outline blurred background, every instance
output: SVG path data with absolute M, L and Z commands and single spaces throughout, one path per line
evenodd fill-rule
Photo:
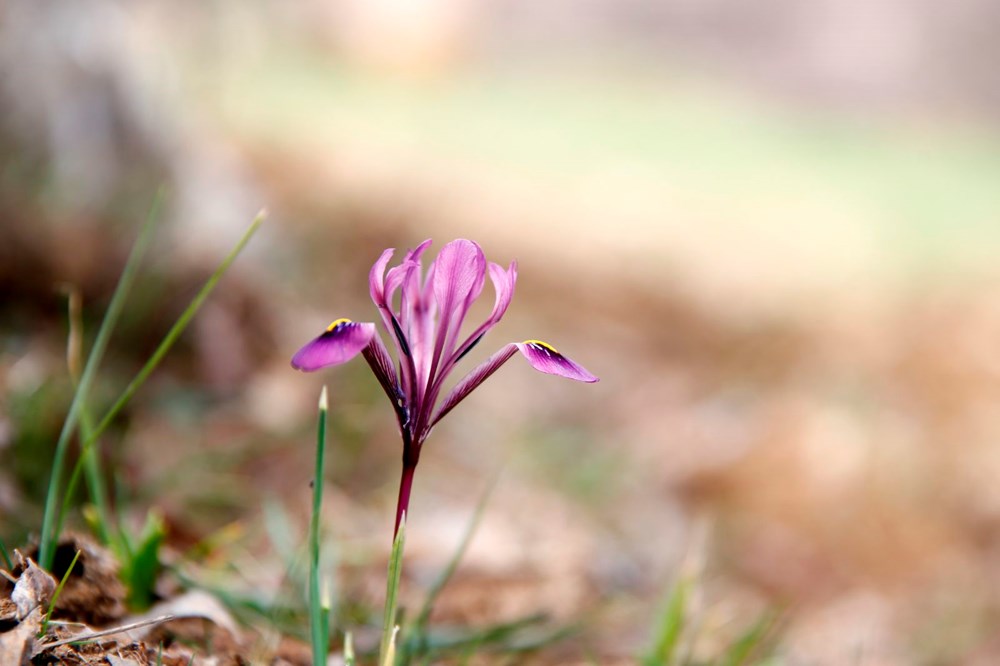
M 408 527 L 406 585 L 412 603 L 452 552 L 480 495 L 499 477 L 478 534 L 438 612 L 438 620 L 474 624 L 542 612 L 587 626 L 581 635 L 550 649 L 539 663 L 615 663 L 645 645 L 659 600 L 683 565 L 699 572 L 697 653 L 742 628 L 765 607 L 784 610 L 780 652 L 793 664 L 988 664 L 1000 662 L 1000 268 L 1000 5 L 990 0 L 761 2 L 668 0 L 353 0 L 45 3 L 5 0 L 0 11 L 0 530 L 9 544 L 37 531 L 51 454 L 72 390 L 65 362 L 67 285 L 81 290 L 88 336 L 95 331 L 139 225 L 160 185 L 167 188 L 167 212 L 100 375 L 96 400 L 113 400 L 260 207 L 270 218 L 178 346 L 103 443 L 120 506 L 163 511 L 178 549 L 235 524 L 246 559 L 267 562 L 266 507 L 284 506 L 299 537 L 307 514 L 316 397 L 323 382 L 332 390 L 333 426 L 326 521 L 339 569 L 339 602 L 378 607 L 401 454 L 392 413 L 362 361 L 307 377 L 287 367 L 292 352 L 336 317 L 375 320 L 367 292 L 367 270 L 383 248 L 470 237 L 498 264 L 519 261 L 520 279 L 512 308 L 467 366 L 509 340 L 544 338 L 602 378 L 591 387 L 537 374 L 516 358 L 438 426 L 423 455 Z

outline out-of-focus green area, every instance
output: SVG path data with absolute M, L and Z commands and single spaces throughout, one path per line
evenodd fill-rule
M 819 2 L 807 6 L 631 2 L 541 3 L 443 0 L 175 5 L 161 2 L 42 6 L 15 0 L 0 10 L 0 535 L 14 544 L 36 528 L 48 461 L 72 390 L 65 366 L 65 284 L 82 292 L 88 343 L 154 190 L 168 186 L 168 212 L 94 391 L 95 412 L 112 401 L 260 206 L 271 210 L 268 224 L 104 443 L 104 463 L 118 473 L 112 495 L 127 516 L 163 510 L 170 544 L 182 549 L 235 523 L 245 567 L 273 558 L 275 521 L 304 535 L 315 401 L 321 382 L 332 390 L 327 526 L 340 571 L 336 596 L 359 625 L 380 602 L 378 583 L 388 550 L 399 453 L 391 410 L 361 361 L 308 377 L 287 367 L 292 352 L 336 317 L 374 321 L 367 271 L 382 249 L 472 237 L 497 264 L 519 260 L 518 292 L 504 321 L 470 357 L 469 367 L 508 339 L 544 338 L 602 377 L 594 387 L 559 381 L 512 362 L 438 426 L 421 461 L 408 529 L 404 595 L 409 605 L 449 556 L 482 489 L 503 469 L 480 530 L 434 620 L 472 624 L 541 612 L 585 624 L 581 637 L 544 651 L 539 663 L 577 663 L 591 653 L 603 664 L 637 653 L 654 623 L 658 600 L 684 563 L 700 577 L 692 655 L 710 654 L 769 607 L 787 608 L 779 654 L 790 663 L 843 664 L 862 654 L 876 663 L 991 663 L 1000 656 L 992 628 L 1000 611 L 996 572 L 1000 415 L 1000 186 L 997 90 L 985 73 L 1000 54 L 980 27 L 997 23 L 991 3 L 966 0 L 946 9 L 923 3 Z
M 503 176 L 543 181 L 547 187 L 575 186 L 583 179 L 598 187 L 603 174 L 610 174 L 609 190 L 621 184 L 615 168 L 628 169 L 638 185 L 660 188 L 661 196 L 674 189 L 695 200 L 713 201 L 734 219 L 713 220 L 718 225 L 756 225 L 774 214 L 777 224 L 795 228 L 829 225 L 822 207 L 851 205 L 860 214 L 841 220 L 853 228 L 870 222 L 872 234 L 889 259 L 918 270 L 943 263 L 959 270 L 986 243 L 997 243 L 1000 196 L 994 186 L 1000 174 L 1000 135 L 989 126 L 941 125 L 925 118 L 859 117 L 805 105 L 790 108 L 772 100 L 754 98 L 750 91 L 655 68 L 643 61 L 579 64 L 571 61 L 493 65 L 458 72 L 440 81 L 402 81 L 345 65 L 321 53 L 285 45 L 226 72 L 220 86 L 209 95 L 225 123 L 247 136 L 281 145 L 312 145 L 317 153 L 334 153 L 342 142 L 368 144 L 497 171 Z M 781 214 L 805 194 L 813 194 L 816 220 L 785 219 Z M 653 209 L 645 227 L 628 231 L 653 234 L 661 223 Z M 758 204 L 749 214 L 744 206 Z

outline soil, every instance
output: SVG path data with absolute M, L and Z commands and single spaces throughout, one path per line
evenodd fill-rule
M 59 544 L 51 574 L 40 569 L 32 558 L 36 550 L 16 551 L 13 570 L 0 572 L 0 664 L 6 666 L 56 664 L 71 666 L 143 666 L 159 664 L 166 666 L 219 666 L 266 663 L 275 666 L 310 666 L 312 657 L 306 644 L 283 637 L 267 655 L 261 649 L 259 637 L 239 628 L 219 601 L 205 593 L 178 591 L 175 597 L 162 600 L 142 615 L 128 615 L 126 608 L 126 591 L 118 576 L 117 564 L 111 553 L 84 536 L 72 535 Z M 43 621 L 57 587 L 56 573 L 61 579 L 70 560 L 63 555 L 77 553 L 81 553 L 52 607 L 50 622 Z

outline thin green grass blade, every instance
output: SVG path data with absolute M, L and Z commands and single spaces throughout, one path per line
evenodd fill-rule
M 483 646 L 493 649 L 507 649 L 512 641 L 526 630 L 538 627 L 547 621 L 548 617 L 544 614 L 537 613 L 522 618 L 489 626 L 479 630 L 454 632 L 450 634 L 443 632 L 427 636 L 425 648 L 432 654 L 450 652 Z
M 114 526 L 106 501 L 104 490 L 104 480 L 96 461 L 92 463 L 92 467 L 88 467 L 88 461 L 96 457 L 97 453 L 94 447 L 88 447 L 83 449 L 74 466 L 63 495 L 62 505 L 56 527 L 56 533 L 61 534 L 66 519 L 69 514 L 80 476 L 85 475 L 94 505 L 86 508 L 86 522 L 101 539 L 104 544 L 111 545 L 120 560 L 124 549 L 121 544 L 121 538 Z M 92 430 L 92 418 L 85 404 L 80 410 L 80 425 L 81 441 L 85 441 Z M 99 500 L 98 496 L 104 499 Z
M 104 545 L 110 544 L 111 532 L 111 522 L 107 499 L 105 480 L 102 473 L 98 456 L 92 449 L 78 458 L 77 465 L 84 465 L 88 488 L 97 518 L 95 525 L 99 537 Z M 72 286 L 67 288 L 67 302 L 69 329 L 67 344 L 67 367 L 75 388 L 79 384 L 82 361 L 83 342 L 82 297 L 79 288 Z M 80 406 L 79 441 L 87 442 L 93 429 L 93 420 L 85 403 Z M 73 493 L 67 490 L 64 496 L 57 533 L 61 533 L 63 525 Z
M 55 590 L 51 599 L 40 630 L 40 635 L 44 636 L 47 632 L 48 625 L 54 608 L 63 589 L 77 562 L 81 554 L 82 550 L 77 550 L 70 564 L 61 579 Z
M 355 666 L 355 656 L 353 644 L 353 638 L 352 633 L 349 631 L 345 633 L 344 644 L 344 666 Z
M 416 627 L 418 631 L 426 627 L 435 602 L 440 593 L 454 574 L 470 543 L 481 521 L 486 506 L 496 484 L 496 478 L 494 478 L 481 497 L 456 549 L 443 570 L 439 574 L 429 589 L 423 605 L 416 620 Z
M 474 646 L 464 652 L 459 662 L 459 666 L 467 666 L 470 662 L 476 651 Z
M 160 557 L 160 548 L 166 536 L 166 529 L 162 516 L 151 510 L 147 515 L 146 522 L 134 551 L 122 564 L 122 577 L 128 589 L 128 605 L 135 610 L 145 610 L 151 605 L 155 585 L 161 568 Z
M 396 662 L 396 648 L 400 627 L 398 626 L 394 626 L 390 635 L 386 652 L 384 657 L 381 662 L 381 666 L 395 666 Z
M 277 553 L 285 568 L 289 569 L 301 556 L 301 535 L 296 535 L 293 529 L 294 522 L 286 509 L 277 499 L 268 497 L 262 502 L 263 524 L 265 532 L 271 545 Z
M 426 635 L 430 617 L 437 598 L 454 574 L 468 547 L 480 523 L 486 506 L 496 485 L 497 476 L 493 480 L 483 493 L 467 525 L 459 543 L 446 565 L 442 570 L 429 588 L 423 604 L 412 629 L 407 631 L 407 637 L 401 644 L 405 664 L 413 657 L 420 657 L 426 653 L 427 644 Z
M 398 592 L 402 568 L 402 559 L 405 541 L 405 530 L 406 516 L 405 511 L 401 518 L 399 529 L 394 541 L 388 568 L 386 597 L 384 610 L 382 635 L 380 643 L 379 664 L 392 666 L 391 662 L 386 661 L 391 649 L 394 658 L 395 651 L 396 619 L 397 614 Z
M 152 232 L 159 217 L 159 210 L 163 195 L 162 189 L 156 196 L 146 220 L 140 230 L 114 292 L 79 381 L 65 421 L 56 444 L 43 516 L 39 547 L 39 563 L 44 570 L 51 568 L 55 547 L 59 534 L 54 528 L 56 524 L 56 515 L 67 453 L 72 433 L 76 430 L 81 408 L 85 404 L 98 367 L 105 351 L 114 327 L 120 315 L 142 258 L 151 242 Z
M 325 664 L 328 650 L 328 610 L 324 613 L 320 590 L 320 574 L 319 570 L 320 556 L 320 517 L 322 501 L 328 408 L 327 389 L 325 385 L 319 397 L 316 458 L 313 485 L 313 497 L 309 536 L 309 599 L 310 633 L 314 665 Z
M 13 569 L 13 564 L 10 558 L 9 553 L 4 542 L 0 539 L 0 556 L 3 560 L 6 568 L 9 571 Z
M 256 217 L 235 246 L 219 265 L 179 317 L 143 367 L 128 385 L 94 430 L 90 439 L 86 442 L 86 446 L 92 445 L 94 440 L 101 435 L 121 410 L 130 400 L 159 364 L 182 333 L 228 269 L 238 256 L 265 219 L 265 214 L 262 210 Z
M 665 601 L 661 612 L 652 646 L 640 662 L 645 666 L 664 666 L 670 663 L 678 645 L 685 621 L 685 614 L 692 583 L 688 577 L 682 575 L 673 586 L 669 595 Z
M 113 544 L 112 528 L 113 524 L 108 503 L 105 479 L 96 448 L 90 447 L 80 458 L 84 468 L 89 494 L 95 509 L 97 533 L 104 546 Z M 86 409 L 81 411 L 81 422 L 80 433 L 82 442 L 89 440 L 92 432 L 93 424 Z M 65 502 L 71 498 L 68 493 L 64 500 L 64 505 L 60 518 L 60 526 L 68 513 Z
M 729 648 L 720 662 L 721 666 L 742 666 L 747 663 L 751 656 L 765 647 L 766 640 L 775 623 L 776 617 L 771 611 L 765 613 L 744 632 Z
M 535 614 L 521 619 L 492 626 L 480 631 L 447 637 L 433 637 L 429 645 L 430 651 L 423 664 L 435 663 L 446 656 L 458 654 L 461 659 L 467 659 L 482 653 L 497 655 L 505 654 L 516 660 L 515 655 L 537 651 L 557 642 L 562 641 L 580 632 L 580 626 L 572 625 L 546 629 L 542 626 L 549 618 L 543 614 Z
M 88 458 L 95 447 L 99 437 L 144 383 L 176 341 L 223 275 L 245 246 L 265 218 L 262 211 L 256 218 L 238 242 L 209 278 L 171 328 L 144 366 L 136 375 L 96 427 L 86 427 L 88 432 L 81 447 L 81 460 Z M 129 557 L 133 546 L 129 542 L 127 532 L 119 526 L 115 531 L 110 530 L 110 515 L 106 510 L 103 515 L 99 512 L 95 524 L 104 525 L 109 535 L 109 542 L 115 545 L 119 553 Z M 59 513 L 61 517 L 54 534 L 59 535 L 66 512 L 65 507 L 73 493 L 69 491 L 65 492 L 64 510 Z M 70 480 L 70 487 L 75 490 L 79 472 L 75 468 Z M 81 387 L 87 375 L 86 368 L 80 383 Z M 43 520 L 43 535 L 52 528 L 46 528 Z M 107 323 L 111 312 L 111 307 L 105 318 Z M 40 563 L 43 556 L 44 552 L 40 547 Z

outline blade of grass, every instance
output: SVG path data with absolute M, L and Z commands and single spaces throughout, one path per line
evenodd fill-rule
M 509 658 L 516 659 L 515 655 L 537 651 L 579 633 L 581 629 L 578 625 L 568 625 L 547 630 L 539 626 L 547 621 L 548 617 L 543 614 L 536 614 L 522 619 L 489 627 L 482 631 L 449 638 L 435 638 L 430 646 L 431 650 L 424 663 L 437 663 L 442 657 L 458 653 L 467 658 L 486 652 L 496 655 L 507 654 Z
M 55 534 L 61 534 L 64 526 L 65 521 L 70 512 L 80 478 L 84 475 L 87 459 L 91 457 L 93 449 L 83 449 L 74 466 L 64 491 L 60 510 L 55 528 Z M 94 504 L 84 508 L 86 522 L 102 539 L 105 544 L 112 543 L 111 539 L 113 534 L 107 522 L 108 518 L 107 512 L 101 513 Z M 89 413 L 84 405 L 80 412 L 81 433 L 88 431 L 88 426 L 82 425 L 90 422 Z
M 120 532 L 112 529 L 114 525 L 106 505 L 103 511 L 98 508 L 96 504 L 85 508 L 85 520 L 92 530 L 98 534 L 104 544 L 110 544 L 114 549 L 120 560 L 126 550 L 122 544 Z M 83 449 L 74 466 L 64 492 L 62 504 L 55 530 L 56 534 L 61 534 L 66 518 L 69 514 L 79 480 L 86 468 L 86 462 L 97 455 L 93 447 Z M 83 440 L 92 430 L 92 420 L 88 409 L 83 405 L 80 414 L 80 430 Z M 95 496 L 94 487 L 100 488 L 97 492 L 103 494 L 103 481 L 99 469 L 95 467 L 97 471 L 93 473 L 93 479 L 88 473 L 88 484 L 93 500 Z
M 166 528 L 162 516 L 155 511 L 150 511 L 147 515 L 145 524 L 134 552 L 122 562 L 121 578 L 126 585 L 128 592 L 127 602 L 130 608 L 141 611 L 146 610 L 152 603 L 155 585 L 161 568 L 159 556 L 161 547 L 166 535 Z
M 314 665 L 325 664 L 328 650 L 329 625 L 323 621 L 328 618 L 328 608 L 325 614 L 320 594 L 320 574 L 319 570 L 320 554 L 320 517 L 322 501 L 328 408 L 327 388 L 324 386 L 319 397 L 316 458 L 313 484 L 313 497 L 309 536 L 309 598 L 310 632 Z
M 64 587 L 76 564 L 81 554 L 82 550 L 78 549 L 56 588 L 51 599 L 41 627 L 39 635 L 44 636 L 47 632 L 48 626 L 53 610 Z
M 352 633 L 349 631 L 345 633 L 344 644 L 344 666 L 355 666 L 355 655 L 353 645 L 353 638 Z
M 394 666 L 396 659 L 396 644 L 400 628 L 398 625 L 393 627 L 389 640 L 385 655 L 381 662 L 381 666 Z M 400 529 L 402 529 L 402 525 L 401 523 Z
M 97 519 L 95 523 L 99 537 L 104 544 L 109 544 L 111 537 L 111 524 L 104 479 L 96 451 L 92 449 L 78 457 L 77 465 L 84 465 L 89 493 L 95 508 Z M 74 387 L 78 386 L 82 364 L 83 336 L 82 307 L 82 296 L 78 287 L 66 286 L 69 329 L 67 342 L 67 365 Z M 85 403 L 80 406 L 79 441 L 87 442 L 93 429 L 93 421 Z M 68 512 L 67 508 L 73 493 L 67 489 L 65 496 L 56 533 L 61 533 L 64 519 Z
M 747 629 L 729 648 L 720 663 L 724 666 L 742 666 L 757 649 L 761 647 L 775 623 L 775 615 L 771 612 L 766 612 Z
M 294 522 L 285 507 L 276 498 L 265 498 L 262 504 L 263 519 L 264 529 L 270 543 L 287 569 L 300 557 L 301 540 L 300 536 L 295 534 L 293 528 Z
M 672 587 L 669 595 L 664 603 L 657 626 L 656 634 L 652 646 L 640 662 L 645 666 L 663 666 L 670 663 L 678 644 L 685 621 L 685 613 L 692 582 L 687 576 L 682 575 Z
M 396 618 L 397 613 L 398 593 L 402 567 L 402 558 L 405 540 L 405 530 L 406 516 L 404 511 L 401 517 L 398 531 L 394 541 L 388 568 L 386 598 L 383 619 L 382 637 L 380 642 L 379 663 L 383 665 L 392 663 L 386 661 L 391 648 L 393 656 L 395 652 Z
M 54 530 L 61 483 L 71 436 L 76 429 L 81 407 L 85 404 L 90 388 L 114 327 L 120 315 L 140 262 L 151 241 L 152 232 L 159 217 L 159 210 L 163 195 L 162 189 L 156 196 L 150 211 L 132 248 L 92 347 L 56 444 L 43 516 L 39 547 L 39 562 L 42 568 L 48 570 L 51 566 L 59 533 Z
M 457 547 L 444 568 L 432 584 L 428 591 L 423 605 L 415 622 L 418 629 L 426 627 L 435 602 L 440 593 L 454 574 L 470 543 L 481 521 L 486 506 L 496 485 L 497 476 L 493 480 L 483 493 L 465 530 Z
M 0 557 L 2 557 L 5 564 L 5 566 L 8 571 L 13 569 L 13 564 L 10 558 L 9 553 L 4 542 L 0 539 Z
M 175 322 L 143 367 L 128 385 L 94 430 L 86 445 L 91 445 L 95 439 L 101 435 L 111 422 L 145 382 L 182 333 L 228 269 L 238 256 L 265 219 L 266 213 L 261 210 L 234 247 L 219 265 Z
M 495 487 L 498 476 L 496 476 L 483 493 L 467 525 L 459 543 L 446 565 L 442 570 L 429 588 L 423 604 L 415 622 L 408 638 L 401 643 L 407 660 L 413 657 L 422 656 L 426 650 L 426 632 L 436 599 L 454 574 L 470 543 L 481 521 L 483 513 Z
M 241 238 L 212 274 L 174 324 L 143 367 L 131 381 L 97 426 L 90 429 L 81 448 L 81 456 L 86 458 L 95 447 L 98 439 L 107 427 L 143 384 L 173 345 L 224 274 L 262 223 L 265 215 L 261 211 Z M 119 527 L 116 531 L 118 539 L 111 538 L 111 543 L 116 543 L 119 550 L 127 555 L 131 549 L 126 532 Z M 111 518 L 99 516 L 96 522 L 106 524 Z M 75 487 L 77 473 L 74 469 L 74 475 L 70 478 L 71 486 Z M 61 530 L 61 521 L 55 530 L 56 536 Z M 40 562 L 43 553 L 40 548 Z M 84 379 L 88 375 L 85 368 Z M 67 498 L 72 493 L 66 492 Z

